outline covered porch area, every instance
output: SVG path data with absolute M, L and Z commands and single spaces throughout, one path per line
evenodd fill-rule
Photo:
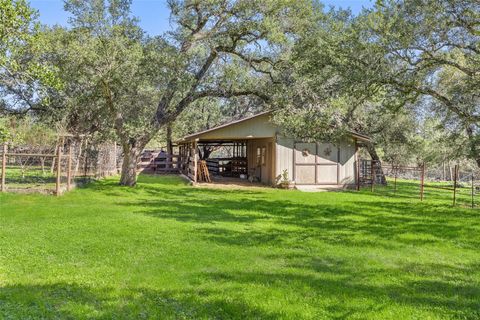
M 179 142 L 180 157 L 182 160 L 180 167 L 181 172 L 194 182 L 206 182 L 220 185 L 225 184 L 243 186 L 259 184 L 267 184 L 271 185 L 275 179 L 274 174 L 274 138 L 228 139 L 207 139 L 197 138 L 189 141 L 183 141 Z M 205 169 L 211 181 L 205 180 Z

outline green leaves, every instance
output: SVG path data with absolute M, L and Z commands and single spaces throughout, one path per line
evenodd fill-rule
M 6 50 L 7 46 L 17 44 L 28 39 L 36 25 L 32 23 L 36 16 L 35 11 L 30 8 L 26 0 L 0 0 L 0 47 L 2 50 Z
M 61 88 L 62 84 L 59 80 L 56 67 L 45 61 L 42 52 L 44 44 L 43 38 L 39 36 L 39 25 L 36 20 L 37 16 L 36 12 L 28 6 L 27 2 L 23 0 L 0 0 L 0 100 L 3 111 L 21 113 L 31 110 L 44 108 L 50 99 L 47 91 Z

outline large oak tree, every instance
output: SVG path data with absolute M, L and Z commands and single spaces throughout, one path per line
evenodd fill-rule
M 65 8 L 72 13 L 71 30 L 50 30 L 44 34 L 53 44 L 47 58 L 56 61 L 61 68 L 66 90 L 57 94 L 57 103 L 66 105 L 66 117 L 70 123 L 83 126 L 82 130 L 106 130 L 113 128 L 123 150 L 124 157 L 120 184 L 135 186 L 137 160 L 142 150 L 158 131 L 167 128 L 188 107 L 203 99 L 238 97 L 252 95 L 268 101 L 266 85 L 271 82 L 276 64 L 282 58 L 293 38 L 293 32 L 304 25 L 311 10 L 310 1 L 282 0 L 255 1 L 251 0 L 169 1 L 174 30 L 163 36 L 151 38 L 144 35 L 129 11 L 130 0 L 92 0 L 88 1 L 68 0 Z

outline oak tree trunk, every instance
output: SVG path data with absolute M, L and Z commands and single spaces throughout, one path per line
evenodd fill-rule
M 372 143 L 367 143 L 366 146 L 368 152 L 372 159 L 373 160 L 380 164 L 380 157 L 379 157 L 375 147 Z M 381 184 L 382 184 L 386 185 L 387 181 L 382 167 L 381 168 L 381 165 L 375 167 L 375 172 L 381 176 Z
M 126 144 L 122 144 L 123 152 L 123 161 L 120 180 L 120 185 L 129 186 L 135 186 L 137 181 L 137 166 L 140 155 L 143 149 L 128 143 L 124 143 Z
M 173 153 L 173 148 L 172 133 L 172 129 L 171 125 L 168 125 L 166 129 L 166 133 L 167 147 L 167 153 L 168 155 L 172 155 Z

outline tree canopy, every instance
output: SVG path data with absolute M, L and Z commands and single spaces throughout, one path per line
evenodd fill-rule
M 149 37 L 139 26 L 138 19 L 130 13 L 131 0 L 67 0 L 64 7 L 71 15 L 68 27 L 50 27 L 38 25 L 36 12 L 23 0 L 0 0 L 0 106 L 3 113 L 34 114 L 36 121 L 58 125 L 75 134 L 93 134 L 118 141 L 124 154 L 121 184 L 134 185 L 136 181 L 136 163 L 141 152 L 150 141 L 162 134 L 179 136 L 268 108 L 275 109 L 275 120 L 290 134 L 302 140 L 334 140 L 353 130 L 369 135 L 374 139 L 367 149 L 373 158 L 397 162 L 428 161 L 443 162 L 466 157 L 480 162 L 479 92 L 480 82 L 480 4 L 474 0 L 378 0 L 374 7 L 355 15 L 347 10 L 328 10 L 319 2 L 307 0 L 236 0 L 168 0 L 173 29 L 161 36 Z

